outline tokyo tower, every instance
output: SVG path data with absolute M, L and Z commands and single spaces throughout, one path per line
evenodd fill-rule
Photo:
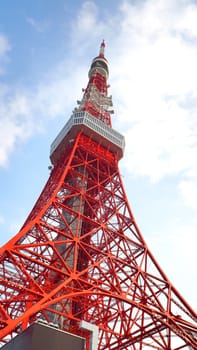
M 54 324 L 64 331 L 86 337 L 90 334 L 80 326 L 82 321 L 98 327 L 99 332 L 97 349 L 102 350 L 122 350 L 163 349 L 168 350 L 197 349 L 197 341 L 196 314 L 171 283 L 150 251 L 137 225 L 126 196 L 118 166 L 119 160 L 123 157 L 124 147 L 124 137 L 112 127 L 111 121 L 112 107 L 112 98 L 108 94 L 108 63 L 105 57 L 105 43 L 102 41 L 98 57 L 93 59 L 89 72 L 89 80 L 81 101 L 79 101 L 70 118 L 51 145 L 50 159 L 52 163 L 50 176 L 36 203 L 21 229 L 13 238 L 0 249 L 0 346 L 4 345 L 30 325 L 40 320 L 49 324 Z

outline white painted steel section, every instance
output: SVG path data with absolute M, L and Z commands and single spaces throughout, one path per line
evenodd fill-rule
M 71 116 L 71 117 L 59 133 L 55 139 L 52 143 L 51 145 L 50 154 L 54 153 L 53 152 L 58 146 L 65 136 L 69 131 L 72 128 L 73 124 L 73 116 Z
M 80 111 L 74 113 L 57 136 L 51 145 L 50 155 L 55 151 L 60 144 L 61 142 L 71 129 L 75 126 L 83 125 L 87 127 L 103 137 L 111 143 L 113 143 L 124 151 L 125 143 L 124 136 L 115 130 L 111 128 L 103 122 L 95 117 L 91 116 L 89 113 Z
M 87 330 L 91 333 L 90 342 L 90 350 L 97 350 L 98 346 L 98 342 L 99 330 L 97 326 L 93 324 L 87 322 L 83 320 L 80 323 L 80 328 L 86 330 Z

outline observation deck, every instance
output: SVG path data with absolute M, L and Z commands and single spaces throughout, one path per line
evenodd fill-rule
M 55 164 L 58 160 L 60 156 L 65 149 L 69 142 L 73 140 L 80 131 L 87 136 L 98 143 L 111 152 L 117 155 L 118 160 L 122 158 L 123 156 L 125 145 L 125 141 L 124 136 L 100 120 L 85 111 L 75 111 L 72 115 L 68 121 L 57 136 L 51 145 L 50 152 L 50 157 L 52 164 Z

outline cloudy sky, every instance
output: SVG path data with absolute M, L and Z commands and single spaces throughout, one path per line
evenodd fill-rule
M 120 163 L 120 169 L 130 204 L 143 235 L 156 258 L 175 286 L 189 303 L 195 308 L 197 304 L 196 294 L 197 284 L 196 254 L 197 240 L 197 67 L 197 0 L 99 0 L 95 1 L 47 0 L 7 0 L 0 2 L 0 244 L 4 244 L 19 230 L 41 191 L 49 175 L 49 149 L 51 143 L 70 116 L 77 100 L 82 97 L 82 88 L 86 86 L 88 70 L 92 59 L 97 55 L 102 38 L 106 40 L 106 53 L 110 66 L 110 93 L 113 97 L 114 108 L 113 127 L 125 135 L 126 147 L 124 159 Z

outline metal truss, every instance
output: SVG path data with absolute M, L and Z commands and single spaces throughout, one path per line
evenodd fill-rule
M 99 329 L 99 350 L 175 349 L 197 349 L 196 332 L 196 315 L 172 285 L 149 250 L 140 232 L 130 208 L 124 189 L 118 167 L 118 162 L 114 154 L 80 132 L 54 167 L 45 187 L 33 209 L 19 233 L 0 249 L 0 332 L 1 346 L 37 319 L 52 323 L 65 330 L 84 335 L 79 326 L 81 320 L 97 325 Z

